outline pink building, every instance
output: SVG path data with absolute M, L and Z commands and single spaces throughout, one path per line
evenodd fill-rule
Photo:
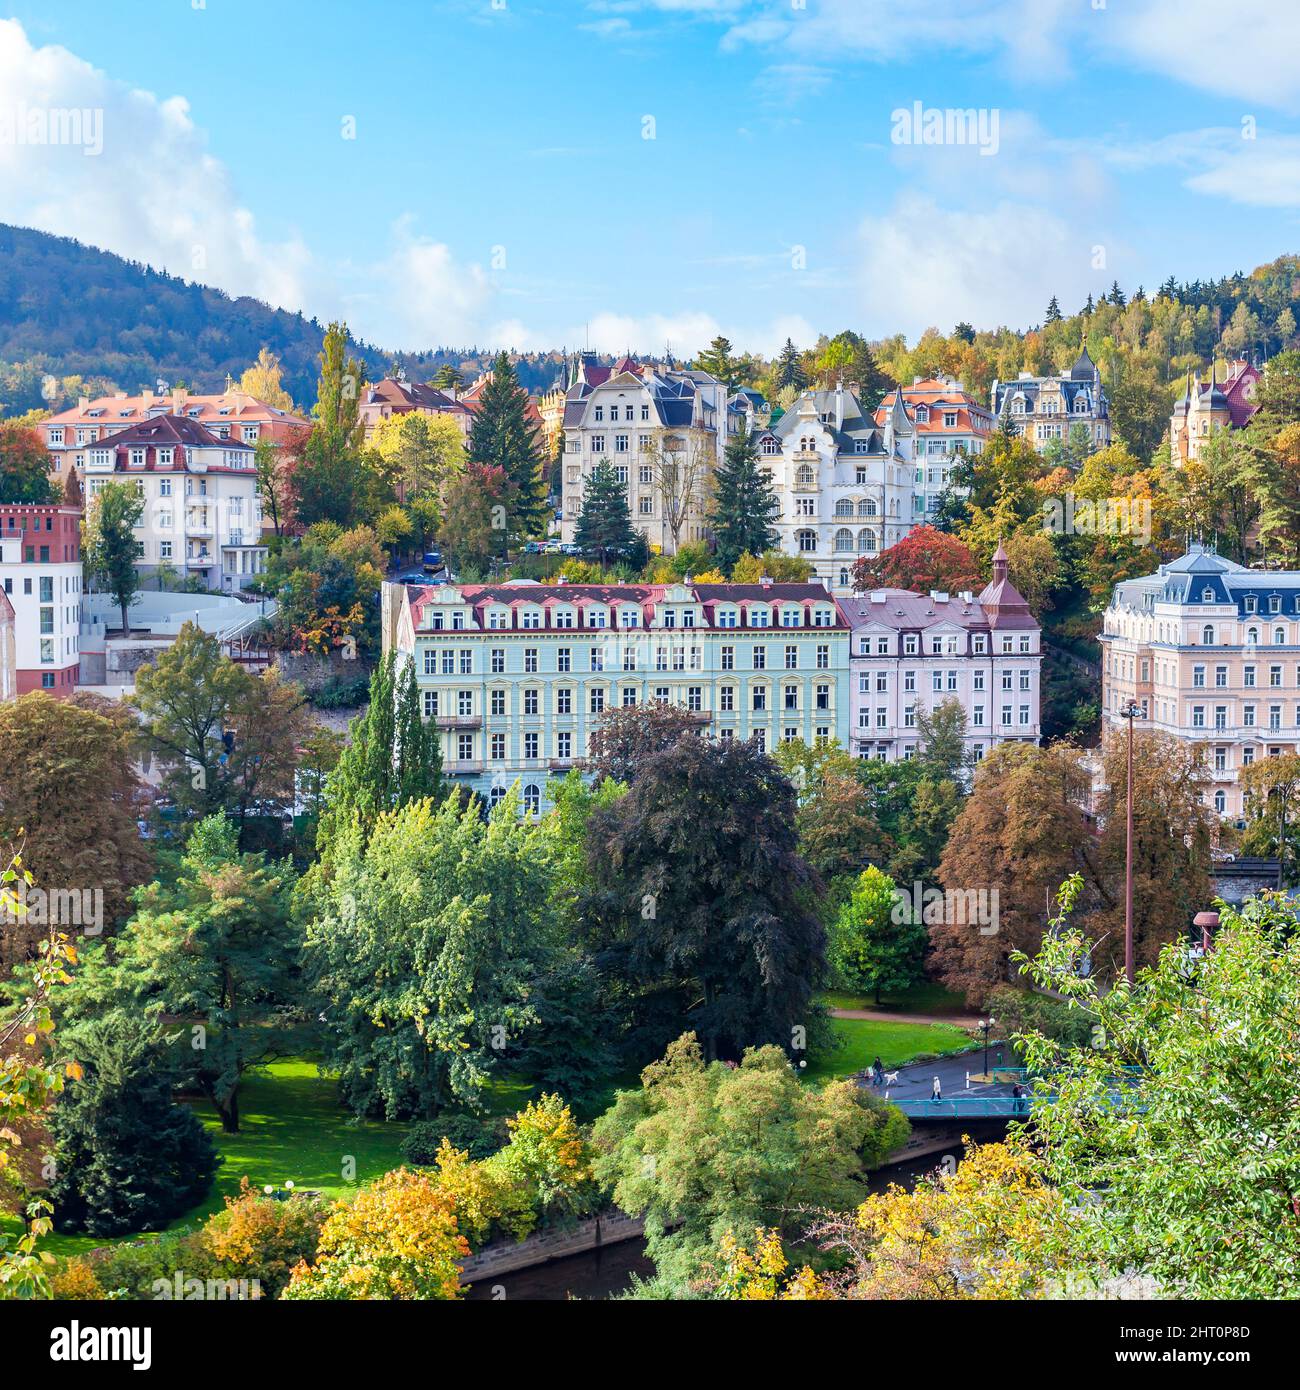
M 1011 740 L 1037 742 L 1040 736 L 1041 635 L 1038 623 L 1008 577 L 1006 553 L 1000 546 L 993 563 L 994 579 L 977 598 L 971 592 L 921 594 L 899 589 L 882 589 L 838 600 L 852 630 L 850 653 L 851 751 L 859 757 L 890 761 L 911 759 L 918 743 L 916 709 L 930 710 L 942 701 L 957 699 L 966 713 L 966 745 L 972 760 L 977 762 L 995 745 Z
M 79 646 L 82 579 L 80 540 L 81 508 L 58 504 L 0 504 L 0 589 L 13 612 L 13 686 L 19 696 L 38 689 L 59 695 L 71 694 L 79 680 L 80 650 Z M 4 665 L 4 618 L 0 614 L 0 666 Z M 0 673 L 0 691 L 5 677 Z

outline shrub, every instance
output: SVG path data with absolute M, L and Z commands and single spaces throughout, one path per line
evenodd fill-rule
M 1004 1027 L 999 1030 L 1009 1036 L 1014 1033 L 1037 1032 L 1048 1038 L 1069 1046 L 1087 1046 L 1092 1039 L 1093 1021 L 1088 1014 L 1050 996 L 1008 986 L 1000 986 L 991 992 L 987 1004 L 988 1010 Z
M 178 1272 L 185 1278 L 207 1279 L 215 1276 L 217 1272 L 211 1256 L 196 1233 L 186 1229 L 135 1242 L 125 1243 L 92 1251 L 84 1258 L 105 1297 L 116 1297 L 132 1301 L 147 1301 L 159 1297 L 159 1283 L 171 1288 Z
M 72 1257 L 60 1263 L 50 1278 L 50 1295 L 53 1300 L 88 1301 L 104 1300 L 107 1295 L 90 1263 L 82 1257 Z
M 369 690 L 369 675 L 363 675 L 353 678 L 333 677 L 326 681 L 310 697 L 311 702 L 316 708 L 324 710 L 357 708 L 366 703 Z
M 473 1161 L 487 1158 L 502 1146 L 503 1138 L 496 1124 L 465 1113 L 454 1112 L 435 1120 L 419 1122 L 413 1126 L 401 1145 L 402 1154 L 412 1164 L 427 1167 L 436 1165 L 443 1138 L 447 1139 L 453 1148 L 466 1152 Z
M 202 1229 L 200 1240 L 225 1277 L 259 1282 L 263 1297 L 275 1298 L 287 1286 L 292 1269 L 301 1262 L 314 1260 L 321 1231 L 329 1209 L 326 1201 L 300 1193 L 285 1200 L 276 1200 L 262 1194 L 243 1177 L 238 1196 L 225 1198 L 225 1208 L 211 1217 Z

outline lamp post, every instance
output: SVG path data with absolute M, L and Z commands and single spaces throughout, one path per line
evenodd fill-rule
M 1126 835 L 1125 910 L 1125 974 L 1130 987 L 1135 983 L 1134 938 L 1133 921 L 1133 734 L 1134 720 L 1143 713 L 1136 701 L 1130 700 L 1120 711 L 1121 717 L 1127 720 Z
M 1211 910 L 1207 910 L 1196 914 L 1193 924 L 1201 930 L 1201 942 L 1202 958 L 1206 958 L 1212 949 L 1212 931 L 1218 927 L 1220 919 L 1218 912 Z
M 989 1063 L 989 1052 L 990 1032 L 995 1023 L 995 1019 L 990 1015 L 980 1020 L 979 1027 L 983 1035 L 984 1055 L 984 1075 L 986 1080 L 990 1078 Z

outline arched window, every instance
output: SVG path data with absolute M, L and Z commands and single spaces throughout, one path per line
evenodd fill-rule
M 1214 627 L 1207 625 L 1203 628 L 1202 637 L 1202 641 L 1203 645 L 1214 645 Z
M 839 574 L 839 587 L 847 587 L 849 583 L 849 572 L 847 568 L 841 567 Z
M 1273 634 L 1273 639 L 1274 645 L 1285 645 L 1286 637 L 1285 629 L 1279 626 L 1274 629 Z
M 523 809 L 525 814 L 536 815 L 540 813 L 540 789 L 536 783 L 528 783 L 523 789 Z
M 505 797 L 507 793 L 507 789 L 501 785 L 494 785 L 491 790 L 489 796 L 489 809 L 493 811 Z
M 877 549 L 877 536 L 874 528 L 861 528 L 858 534 L 858 553 L 874 553 Z
M 801 438 L 799 448 L 801 452 L 815 452 L 815 442 L 812 437 L 806 436 Z
M 806 529 L 798 531 L 796 536 L 798 548 L 801 552 L 815 552 L 817 548 L 817 540 L 816 531 Z
M 861 517 L 873 517 L 877 515 L 877 505 L 874 498 L 867 498 L 861 500 L 858 505 L 858 515 Z
M 1247 644 L 1252 645 L 1257 644 L 1259 637 L 1259 630 L 1255 627 L 1250 627 L 1247 632 Z
M 847 499 L 839 499 L 835 505 L 835 517 L 852 517 L 854 513 L 854 506 L 852 501 Z
M 810 464 L 802 464 L 798 469 L 796 475 L 797 486 L 805 488 L 813 485 L 815 477 L 815 470 Z
M 842 528 L 836 531 L 834 538 L 834 551 L 839 552 L 848 552 L 853 550 L 853 534 L 848 528 Z
M 1220 815 L 1224 814 L 1226 810 L 1226 799 L 1225 792 L 1221 789 L 1215 791 L 1213 800 L 1215 812 Z

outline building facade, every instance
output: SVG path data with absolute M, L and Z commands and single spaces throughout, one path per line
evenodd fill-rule
M 16 699 L 17 691 L 16 617 L 15 611 L 4 589 L 0 586 L 0 704 Z
M 1189 371 L 1184 394 L 1174 407 L 1170 423 L 1171 460 L 1176 468 L 1196 459 L 1205 440 L 1220 429 L 1239 429 L 1245 426 L 1258 408 L 1254 399 L 1256 385 L 1262 373 L 1243 358 L 1230 363 L 1228 374 L 1223 383 L 1217 380 L 1216 367 L 1212 365 L 1209 383 L 1203 383 Z
M 85 487 L 87 503 L 110 482 L 132 482 L 145 504 L 137 529 L 138 569 L 147 573 L 170 567 L 185 575 L 197 575 L 208 589 L 227 592 L 242 590 L 251 576 L 265 570 L 266 557 L 253 444 L 233 438 L 220 438 L 188 415 L 168 413 L 117 432 L 84 448 Z
M 408 382 L 404 371 L 399 369 L 397 373 L 364 388 L 358 410 L 368 443 L 382 420 L 407 414 L 444 415 L 452 419 L 467 438 L 474 413 L 459 397 L 455 389 L 445 392 L 428 384 Z
M 966 719 L 966 746 L 973 762 L 1007 740 L 1038 742 L 1041 732 L 1041 631 L 1027 604 L 1008 579 L 1006 554 L 999 546 L 992 583 L 976 598 L 971 592 L 922 594 L 886 588 L 839 601 L 851 628 L 851 751 L 858 757 L 889 761 L 911 759 L 919 742 L 917 712 L 954 699 L 961 703 Z
M 993 382 L 991 394 L 992 413 L 1021 435 L 1041 454 L 1055 441 L 1068 442 L 1075 427 L 1087 430 L 1090 452 L 1107 446 L 1111 439 L 1108 401 L 1101 383 L 1100 373 L 1085 347 L 1068 373 L 1055 376 L 1037 377 L 1025 372 L 1013 381 Z
M 912 386 L 899 388 L 903 403 L 913 426 L 913 492 L 912 519 L 917 525 L 932 519 L 944 491 L 949 489 L 951 470 L 963 457 L 979 457 L 997 424 L 992 412 L 975 400 L 959 381 L 945 376 L 914 379 Z M 876 425 L 883 426 L 892 405 L 892 394 L 875 412 Z
M 565 392 L 561 539 L 573 541 L 587 478 L 600 460 L 607 459 L 626 488 L 632 521 L 652 546 L 670 555 L 681 545 L 705 540 L 712 475 L 724 451 L 728 434 L 738 432 L 748 415 L 740 402 L 730 403 L 725 385 L 705 372 L 642 363 L 629 356 L 607 368 L 586 353 L 578 358 L 576 378 Z
M 1194 544 L 1184 556 L 1160 567 L 1156 573 L 1116 584 L 1103 621 L 1103 718 L 1112 728 L 1123 728 L 1125 709 L 1135 703 L 1140 712 L 1137 727 L 1159 730 L 1203 749 L 1211 785 L 1205 799 L 1218 815 L 1240 823 L 1245 815 L 1238 779 L 1241 770 L 1262 758 L 1300 750 L 1300 572 L 1253 571 L 1221 557 L 1208 547 Z
M 183 389 L 173 390 L 160 380 L 155 392 L 80 399 L 77 406 L 51 416 L 36 427 L 42 434 L 50 454 L 52 473 L 62 487 L 72 467 L 84 481 L 87 449 L 117 433 L 166 415 L 177 415 L 197 422 L 219 439 L 253 446 L 264 438 L 281 445 L 293 440 L 300 432 L 310 428 L 310 420 L 275 407 L 232 387 L 219 395 L 191 395 Z
M 0 586 L 13 611 L 13 683 L 17 696 L 41 689 L 57 695 L 70 695 L 78 683 L 80 656 L 79 641 L 82 575 L 79 508 L 61 504 L 0 504 Z
M 847 743 L 849 729 L 848 624 L 823 586 L 813 584 L 552 586 L 521 581 L 499 586 L 385 586 L 385 645 L 414 663 L 426 717 L 436 721 L 441 733 L 444 773 L 493 804 L 518 780 L 525 810 L 533 814 L 552 804 L 547 781 L 583 764 L 591 733 L 607 710 L 658 701 L 682 707 L 698 718 L 702 734 L 724 740 L 757 738 L 769 750 L 780 740 Z
M 863 408 L 855 387 L 840 385 L 830 390 L 807 390 L 777 422 L 756 434 L 760 462 L 769 470 L 781 510 L 777 523 L 780 549 L 810 561 L 817 579 L 838 594 L 850 593 L 852 564 L 859 556 L 874 555 L 899 541 L 924 514 L 924 498 L 919 514 L 913 492 L 915 427 L 899 392 L 889 394 L 878 418 Z

